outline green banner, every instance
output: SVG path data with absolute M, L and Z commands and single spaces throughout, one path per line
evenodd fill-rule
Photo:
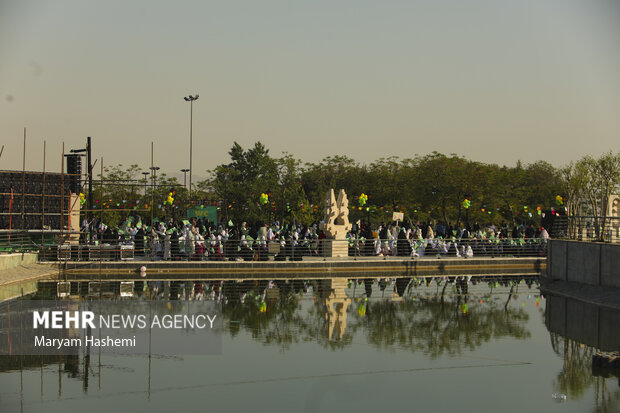
M 205 218 L 209 220 L 214 223 L 217 223 L 217 207 L 213 206 L 206 206 L 204 207 L 200 207 L 187 210 L 187 218 L 191 218 L 195 217 L 204 219 Z

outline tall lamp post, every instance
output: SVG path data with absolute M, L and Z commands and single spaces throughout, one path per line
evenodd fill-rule
M 146 198 L 147 182 L 148 182 L 147 177 L 149 174 L 149 172 L 142 172 L 142 175 L 144 175 L 144 195 Z
M 187 172 L 191 170 L 189 169 L 181 169 L 181 172 L 185 173 L 184 174 L 184 187 L 187 188 L 186 183 Z
M 159 167 L 155 166 L 150 168 L 152 172 L 152 185 L 154 191 L 156 184 L 156 177 L 157 171 L 161 168 Z
M 189 198 L 191 202 L 192 184 L 192 145 L 193 141 L 192 140 L 193 118 L 193 101 L 198 100 L 199 96 L 198 94 L 194 95 L 194 96 L 190 95 L 184 98 L 184 100 L 190 102 L 190 153 L 189 176 Z

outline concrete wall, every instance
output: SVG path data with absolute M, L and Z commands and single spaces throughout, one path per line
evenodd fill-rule
M 5 270 L 19 266 L 19 265 L 36 263 L 38 259 L 38 254 L 34 253 L 27 253 L 23 254 L 19 253 L 14 253 L 12 254 L 0 254 L 0 271 Z
M 596 286 L 620 287 L 620 244 L 610 244 L 560 240 L 550 240 L 548 247 L 548 257 L 546 278 L 586 284 Z
M 620 244 L 606 244 L 601 246 L 602 250 L 600 256 L 604 257 L 601 262 L 601 285 L 617 287 L 620 287 Z
M 550 279 L 566 281 L 567 265 L 567 243 L 560 241 L 550 240 L 548 245 L 547 266 L 547 271 L 545 275 L 543 272 L 543 277 L 545 276 Z

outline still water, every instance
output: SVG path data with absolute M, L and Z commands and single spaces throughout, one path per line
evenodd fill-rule
M 592 309 L 578 310 L 581 316 L 573 321 L 570 301 L 555 297 L 541 297 L 535 280 L 464 280 L 440 279 L 376 279 L 356 280 L 339 279 L 224 282 L 137 285 L 133 300 L 173 298 L 181 300 L 200 299 L 220 301 L 223 318 L 221 354 L 201 356 L 116 355 L 93 353 L 89 356 L 4 356 L 0 358 L 0 412 L 143 411 L 156 412 L 230 411 L 311 412 L 421 411 L 426 412 L 607 412 L 620 411 L 620 382 L 613 375 L 605 379 L 591 370 L 591 358 L 598 348 L 616 351 L 620 342 L 612 328 L 618 312 L 596 317 L 612 320 L 612 327 L 601 322 L 594 330 L 583 316 Z M 120 299 L 118 284 L 109 284 L 104 299 Z M 50 293 L 42 288 L 39 298 Z M 589 324 L 585 330 L 576 324 Z

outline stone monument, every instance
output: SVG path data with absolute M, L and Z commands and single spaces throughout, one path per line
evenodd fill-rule
M 337 200 L 332 187 L 327 194 L 326 203 L 326 207 L 324 213 L 324 221 L 320 225 L 320 229 L 324 231 L 326 238 L 323 242 L 323 252 L 325 257 L 344 257 L 348 256 L 348 243 L 346 237 L 347 232 L 352 228 L 348 218 L 348 199 L 344 190 L 341 188 Z

